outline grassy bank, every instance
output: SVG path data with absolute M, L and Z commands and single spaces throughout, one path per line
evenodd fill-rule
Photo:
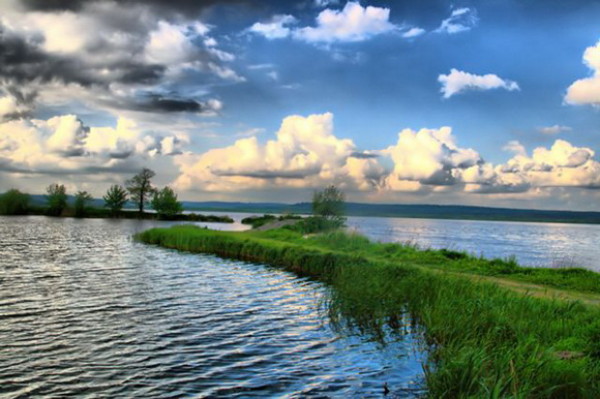
M 529 272 L 512 261 L 479 259 L 454 251 L 423 251 L 411 246 L 373 243 L 358 235 L 338 233 L 332 233 L 305 238 L 298 232 L 283 229 L 264 232 L 231 233 L 210 231 L 189 226 L 179 226 L 169 229 L 151 229 L 139 235 L 138 239 L 144 242 L 182 250 L 215 254 L 225 257 L 269 264 L 322 279 L 334 287 L 330 310 L 332 319 L 341 325 L 378 335 L 384 325 L 402 332 L 403 316 L 408 315 L 413 322 L 422 329 L 430 351 L 430 361 L 425 370 L 430 396 L 436 398 L 489 398 L 506 397 L 529 398 L 600 398 L 600 309 L 575 302 L 525 295 L 494 283 L 483 281 L 478 277 L 500 276 L 507 281 L 544 283 L 548 286 L 587 292 L 591 294 L 600 292 L 597 274 L 581 270 L 545 270 Z

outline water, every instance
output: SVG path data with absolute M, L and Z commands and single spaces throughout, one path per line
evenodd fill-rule
M 535 223 L 457 220 L 362 217 L 349 217 L 348 226 L 356 229 L 372 239 L 385 242 L 408 242 L 424 248 L 444 248 L 465 251 L 478 256 L 482 255 L 488 258 L 506 258 L 514 256 L 520 264 L 535 267 L 583 267 L 600 272 L 600 225 L 549 223 Z
M 181 253 L 136 243 L 130 239 L 133 233 L 158 225 L 167 226 L 169 222 L 56 219 L 41 217 L 0 217 L 0 398 L 38 398 L 61 397 L 95 398 L 268 397 L 288 398 L 321 397 L 383 397 L 383 383 L 388 382 L 394 397 L 410 398 L 422 394 L 422 355 L 413 334 L 387 336 L 388 345 L 381 345 L 368 336 L 333 329 L 326 315 L 328 288 L 320 283 L 273 268 L 201 255 Z M 230 229 L 242 229 L 240 224 L 218 226 Z

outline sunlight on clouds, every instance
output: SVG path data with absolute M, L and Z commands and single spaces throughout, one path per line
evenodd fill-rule
M 593 75 L 591 77 L 578 80 L 569 86 L 565 97 L 565 101 L 570 104 L 577 105 L 583 105 L 587 104 L 596 106 L 600 106 L 600 41 L 598 41 L 595 46 L 589 47 L 585 50 L 583 57 L 584 63 L 593 71 Z
M 189 140 L 182 135 L 163 137 L 146 134 L 139 130 L 133 121 L 122 118 L 118 120 L 116 127 L 87 127 L 74 115 L 63 115 L 44 120 L 15 120 L 0 124 L 0 170 L 19 171 L 30 173 L 41 173 L 70 172 L 83 173 L 87 170 L 106 169 L 114 168 L 118 171 L 119 165 L 128 160 L 129 164 L 137 157 L 138 165 L 141 159 L 159 154 L 170 155 L 181 153 L 180 146 Z

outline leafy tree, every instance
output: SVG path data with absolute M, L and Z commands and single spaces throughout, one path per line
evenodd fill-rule
M 345 196 L 343 192 L 334 185 L 330 185 L 323 190 L 314 192 L 312 202 L 313 215 L 321 219 L 326 222 L 325 224 L 333 228 L 343 226 L 346 220 L 344 215 L 345 211 Z
M 47 210 L 47 214 L 51 216 L 60 216 L 67 205 L 67 198 L 66 189 L 64 185 L 59 185 L 55 183 L 48 186 L 46 190 L 47 192 L 46 199 L 48 206 Z
M 126 182 L 127 191 L 129 191 L 131 200 L 137 204 L 140 213 L 143 213 L 145 204 L 149 201 L 151 196 L 157 191 L 152 185 L 151 180 L 155 175 L 155 172 L 147 168 L 143 168 L 142 171 Z
M 154 196 L 151 203 L 153 209 L 155 209 L 159 217 L 171 217 L 177 214 L 182 212 L 183 209 L 182 204 L 178 201 L 177 196 L 171 188 L 167 186 L 162 189 L 162 190 L 155 192 Z
M 105 202 L 104 206 L 110 209 L 114 217 L 117 213 L 121 210 L 128 200 L 128 195 L 126 190 L 122 186 L 118 185 L 112 185 L 107 191 L 106 195 L 102 197 Z
M 21 193 L 18 189 L 11 189 L 0 196 L 0 214 L 7 215 L 20 215 L 27 214 L 29 208 L 29 204 L 30 198 L 28 194 Z
M 85 216 L 86 207 L 87 203 L 93 199 L 91 195 L 86 191 L 78 191 L 75 196 L 74 206 L 75 210 L 75 217 L 81 217 Z

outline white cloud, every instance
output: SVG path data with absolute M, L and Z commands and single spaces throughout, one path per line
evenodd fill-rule
M 297 23 L 296 18 L 291 15 L 275 15 L 267 22 L 256 22 L 247 30 L 250 32 L 261 35 L 270 40 L 275 39 L 279 39 L 287 37 L 290 35 L 291 31 L 290 25 L 293 25 Z
M 423 29 L 418 27 L 413 27 L 402 33 L 402 37 L 405 38 L 412 38 L 420 36 L 426 33 L 427 32 Z
M 274 140 L 269 140 L 264 144 L 260 144 L 255 136 L 237 140 L 233 145 L 222 148 L 213 149 L 199 155 L 187 155 L 176 157 L 181 173 L 174 185 L 182 190 L 190 190 L 196 188 L 205 191 L 230 191 L 262 187 L 280 188 L 285 187 L 297 188 L 308 187 L 319 187 L 325 182 L 333 182 L 356 189 L 366 189 L 376 184 L 383 170 L 374 159 L 358 159 L 351 156 L 356 150 L 353 140 L 336 138 L 333 134 L 333 115 L 329 113 L 306 116 L 289 116 L 284 119 Z
M 94 170 L 118 170 L 122 164 L 132 165 L 136 161 L 159 154 L 170 155 L 181 153 L 180 147 L 182 143 L 187 142 L 187 137 L 180 135 L 163 137 L 141 132 L 133 121 L 123 118 L 119 119 L 115 127 L 87 127 L 74 115 L 54 116 L 47 120 L 29 120 L 23 119 L 0 123 L 0 170 L 19 171 L 30 173 L 83 173 Z
M 506 151 L 513 153 L 517 155 L 524 155 L 526 154 L 526 150 L 525 148 L 519 141 L 515 140 L 511 140 L 502 148 L 505 152 Z
M 572 131 L 572 128 L 568 126 L 556 125 L 551 125 L 553 126 L 539 127 L 537 129 L 538 131 L 543 134 L 548 135 L 554 135 L 565 132 L 569 132 Z
M 444 98 L 449 98 L 454 95 L 465 91 L 476 90 L 488 90 L 501 88 L 509 91 L 520 90 L 520 89 L 517 83 L 513 81 L 503 79 L 494 74 L 477 75 L 461 71 L 453 68 L 448 75 L 439 74 L 438 80 L 442 85 L 441 91 Z
M 449 18 L 443 20 L 439 28 L 436 29 L 435 32 L 453 34 L 470 30 L 477 25 L 478 21 L 477 13 L 474 9 L 466 8 L 467 7 L 453 10 Z
M 600 164 L 593 159 L 594 151 L 584 147 L 576 147 L 564 140 L 556 140 L 550 149 L 542 147 L 535 148 L 531 156 L 524 154 L 517 154 L 505 164 L 500 166 L 496 169 L 503 180 L 512 176 L 516 180 L 520 180 L 532 186 L 539 187 L 572 187 L 600 187 Z
M 342 10 L 326 9 L 320 12 L 316 18 L 315 26 L 293 27 L 299 21 L 291 15 L 277 15 L 267 22 L 257 22 L 247 29 L 250 32 L 261 35 L 269 39 L 279 39 L 289 37 L 311 43 L 355 42 L 364 41 L 374 36 L 398 30 L 398 27 L 389 21 L 390 9 L 372 6 L 363 7 L 357 2 L 349 1 Z M 404 33 L 409 37 L 413 37 L 423 33 L 417 28 L 413 28 Z M 334 4 L 331 2 L 321 2 L 322 4 Z
M 565 101 L 570 104 L 577 105 L 587 105 L 600 106 L 600 41 L 598 41 L 595 46 L 588 47 L 585 51 L 583 57 L 583 61 L 592 71 L 592 76 L 587 78 L 579 79 L 570 85 L 565 96 Z
M 456 183 L 461 169 L 469 168 L 482 162 L 480 155 L 472 149 L 461 148 L 457 146 L 450 127 L 443 127 L 439 129 L 423 129 L 416 131 L 409 129 L 402 130 L 398 136 L 398 142 L 382 152 L 390 157 L 394 165 L 392 172 L 386 179 L 387 185 L 393 188 L 396 182 L 415 181 L 421 184 L 442 185 L 451 185 Z
M 373 36 L 389 32 L 397 29 L 397 27 L 389 21 L 390 9 L 371 6 L 362 7 L 358 2 L 348 2 L 341 11 L 328 9 L 322 11 L 317 17 L 315 27 L 306 27 L 295 30 L 294 34 L 298 39 L 310 42 L 325 43 L 338 42 L 355 42 L 365 40 Z

